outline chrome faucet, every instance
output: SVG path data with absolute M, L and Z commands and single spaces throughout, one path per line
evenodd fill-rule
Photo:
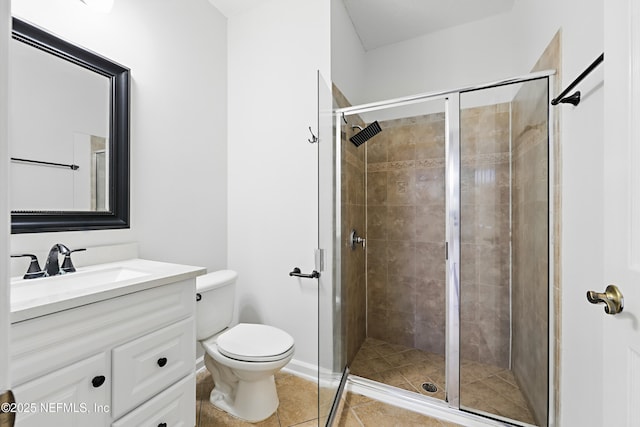
M 56 243 L 58 244 L 53 245 L 49 252 L 44 269 L 45 273 L 45 277 L 48 276 L 54 276 L 62 273 L 61 272 L 58 258 L 59 254 L 67 255 L 71 252 L 68 247 L 60 243 Z

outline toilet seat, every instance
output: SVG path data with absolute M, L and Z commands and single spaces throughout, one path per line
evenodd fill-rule
M 249 324 L 241 323 L 218 336 L 216 342 L 219 353 L 229 358 L 241 361 L 254 362 L 267 362 L 281 360 L 293 353 L 294 339 L 287 333 L 277 328 L 271 326 L 259 324 Z

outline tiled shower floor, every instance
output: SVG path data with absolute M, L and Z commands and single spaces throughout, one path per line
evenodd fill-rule
M 414 392 L 445 400 L 445 356 L 426 352 L 412 348 L 388 343 L 367 337 L 350 366 L 350 372 L 355 375 Z M 527 404 L 510 370 L 463 360 L 461 366 L 461 405 L 470 408 L 531 424 L 535 423 Z M 438 390 L 434 393 L 425 391 L 422 386 L 426 381 L 436 385 Z

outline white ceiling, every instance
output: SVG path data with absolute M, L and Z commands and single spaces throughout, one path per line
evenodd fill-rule
M 342 0 L 344 3 L 365 50 L 369 50 L 416 37 L 446 28 L 482 19 L 511 10 L 515 0 Z M 227 17 L 246 11 L 264 2 L 266 0 L 209 0 L 217 9 Z

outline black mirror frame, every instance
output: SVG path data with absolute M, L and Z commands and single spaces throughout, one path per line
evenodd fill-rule
M 112 61 L 78 46 L 63 40 L 39 28 L 13 17 L 12 38 L 54 55 L 109 78 L 111 83 L 110 123 L 109 128 L 110 132 L 109 145 L 111 156 L 109 167 L 109 211 L 102 212 L 86 211 L 12 211 L 12 234 L 27 233 L 69 231 L 113 229 L 129 228 L 130 207 L 129 192 L 130 154 L 129 149 L 130 127 L 130 70 Z

